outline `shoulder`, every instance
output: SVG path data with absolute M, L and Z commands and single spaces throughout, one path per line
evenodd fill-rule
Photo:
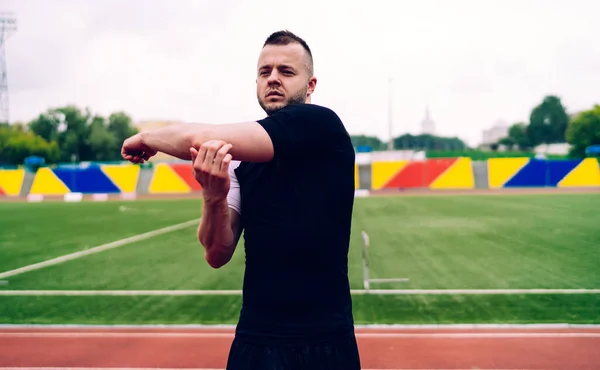
M 308 148 L 329 150 L 341 145 L 346 145 L 349 140 L 349 135 L 339 116 L 331 109 L 317 104 L 292 104 L 284 107 L 257 122 L 262 126 L 271 138 L 276 156 L 303 155 Z
M 346 132 L 345 126 L 336 112 L 330 108 L 315 104 L 303 103 L 305 104 L 292 104 L 284 107 L 265 118 L 258 121 L 263 127 L 270 126 L 276 126 L 283 125 L 293 130 L 312 130 L 315 132 Z
M 273 115 L 283 114 L 284 115 L 294 115 L 302 117 L 318 118 L 325 119 L 340 121 L 340 118 L 334 110 L 330 108 L 323 106 L 315 104 L 309 103 L 303 104 L 292 104 L 285 107 L 274 113 Z

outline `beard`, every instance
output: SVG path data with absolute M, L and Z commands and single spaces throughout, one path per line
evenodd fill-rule
M 294 104 L 302 104 L 306 102 L 307 86 L 289 97 L 282 102 L 272 103 L 267 106 L 267 103 L 257 94 L 258 101 L 261 108 L 265 111 L 268 116 L 283 108 L 286 106 Z

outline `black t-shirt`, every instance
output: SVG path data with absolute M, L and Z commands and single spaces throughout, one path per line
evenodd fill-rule
M 350 137 L 339 117 L 330 109 L 312 104 L 289 105 L 259 122 L 272 139 L 275 154 L 272 161 L 264 163 L 241 163 L 235 172 L 240 187 L 243 234 L 245 244 L 246 264 L 243 286 L 243 303 L 237 330 L 238 335 L 257 336 L 261 338 L 297 338 L 301 339 L 322 338 L 339 333 L 349 333 L 353 331 L 352 305 L 348 277 L 347 262 L 354 197 L 354 175 L 355 155 Z

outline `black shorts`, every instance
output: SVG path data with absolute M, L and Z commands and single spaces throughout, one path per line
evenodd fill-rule
M 264 344 L 256 342 L 251 342 L 235 337 L 231 346 L 226 370 L 357 370 L 361 369 L 359 353 L 355 336 L 351 335 L 342 338 L 313 344 Z

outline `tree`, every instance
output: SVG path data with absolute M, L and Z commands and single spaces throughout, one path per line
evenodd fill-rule
M 522 150 L 527 150 L 531 148 L 531 143 L 527 131 L 527 125 L 521 121 L 510 126 L 508 133 L 508 138 L 516 145 Z
M 394 147 L 398 149 L 429 150 L 437 150 L 458 151 L 467 149 L 467 145 L 460 139 L 456 137 L 440 137 L 428 134 L 415 135 L 407 134 L 394 138 Z
M 87 140 L 90 132 L 89 124 L 93 118 L 89 109 L 82 111 L 74 105 L 67 106 L 55 109 L 54 112 L 60 116 L 64 125 L 64 131 L 59 132 L 58 137 L 58 143 L 61 149 L 61 161 L 65 162 L 74 159 L 77 161 L 89 161 L 95 159 L 94 155 L 88 144 Z
M 137 133 L 137 129 L 133 127 L 131 118 L 125 113 L 121 111 L 113 113 L 108 117 L 108 130 L 114 134 L 117 141 L 119 145 L 129 137 Z
M 358 135 L 351 135 L 351 140 L 354 147 L 367 146 L 371 147 L 375 151 L 386 150 L 386 145 L 379 138 L 374 136 Z
M 34 133 L 38 135 L 47 141 L 51 141 L 56 140 L 58 136 L 58 132 L 60 121 L 59 117 L 54 114 L 50 109 L 46 112 L 41 114 L 35 119 L 31 121 L 28 125 L 30 130 Z
M 562 143 L 566 142 L 565 134 L 569 121 L 569 117 L 559 97 L 552 95 L 545 97 L 543 101 L 531 111 L 529 125 L 527 128 L 527 133 L 531 146 L 534 147 L 543 143 Z
M 496 143 L 499 145 L 503 145 L 508 147 L 511 148 L 515 145 L 515 141 L 510 137 L 506 137 L 501 139 Z
M 21 122 L 16 122 L 10 125 L 12 126 L 13 130 L 21 132 L 26 132 L 28 129 L 27 125 L 25 123 Z
M 87 138 L 87 143 L 89 150 L 93 155 L 94 160 L 101 161 L 107 161 L 114 160 L 116 156 L 115 152 L 117 147 L 117 141 L 114 133 L 111 132 L 106 124 L 105 119 L 100 116 L 94 116 L 89 127 L 89 134 Z
M 27 157 L 32 156 L 37 156 L 44 157 L 47 163 L 55 163 L 58 159 L 60 155 L 60 151 L 56 142 L 49 142 L 40 136 L 31 131 L 25 131 L 21 125 L 14 126 L 8 125 L 0 125 L 0 163 L 15 165 L 22 164 Z
M 600 105 L 595 105 L 592 109 L 585 111 L 579 113 L 571 120 L 566 131 L 566 136 L 568 143 L 572 145 L 570 152 L 570 156 L 580 158 L 585 157 L 585 150 L 588 146 L 600 144 Z
M 61 108 L 49 109 L 45 112 L 29 123 L 29 128 L 35 133 L 43 138 L 47 141 L 56 141 L 60 148 L 60 161 L 70 161 L 73 156 L 77 159 L 87 159 L 88 155 L 85 140 L 87 137 L 87 122 L 89 118 L 89 111 L 83 113 L 75 106 L 70 105 Z
M 124 112 L 120 111 L 111 114 L 108 118 L 108 125 L 107 130 L 113 135 L 114 139 L 114 143 L 112 147 L 111 146 L 112 150 L 115 155 L 114 159 L 120 158 L 120 151 L 122 143 L 129 137 L 137 133 L 138 131 L 133 125 L 130 116 Z
M 35 133 L 49 142 L 55 141 L 60 149 L 59 161 L 63 162 L 78 161 L 106 161 L 121 160 L 120 147 L 124 140 L 138 131 L 133 126 L 130 117 L 124 112 L 114 112 L 107 119 L 99 115 L 93 115 L 89 108 L 82 110 L 75 106 L 69 105 L 62 107 L 49 109 L 30 122 L 28 126 Z

